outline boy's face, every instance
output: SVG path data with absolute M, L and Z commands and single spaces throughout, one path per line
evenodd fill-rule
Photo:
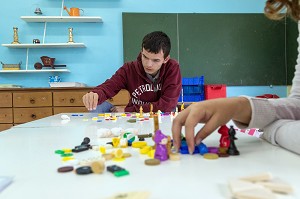
M 167 56 L 167 58 L 164 58 L 164 55 L 162 50 L 158 53 L 157 54 L 146 51 L 143 47 L 141 54 L 142 54 L 142 61 L 143 67 L 146 73 L 151 74 L 149 75 L 155 76 L 161 67 L 161 66 L 169 60 L 170 56 Z

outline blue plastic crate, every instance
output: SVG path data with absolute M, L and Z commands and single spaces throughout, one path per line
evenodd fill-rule
M 204 96 L 204 76 L 199 76 L 201 77 L 189 77 L 191 78 L 186 77 L 182 78 L 182 91 L 179 97 L 178 102 L 188 102 L 201 101 L 205 99 Z
M 183 92 L 184 96 L 185 94 L 202 93 L 204 92 L 204 85 L 190 85 L 188 86 L 186 85 L 181 87 L 183 87 Z
M 182 85 L 189 85 L 189 78 L 182 78 Z
M 204 93 L 200 93 L 202 94 L 188 94 L 183 96 L 183 102 L 194 102 L 203 101 L 205 98 Z M 181 99 L 182 99 L 180 96 L 180 102 L 182 102 Z
M 204 85 L 204 76 L 199 76 L 201 77 L 194 77 L 193 80 L 193 85 Z

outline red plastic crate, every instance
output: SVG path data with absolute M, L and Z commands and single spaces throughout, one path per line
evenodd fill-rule
M 222 98 L 226 97 L 226 85 L 224 84 L 207 84 L 209 85 L 204 85 L 205 95 L 205 100 L 218 98 Z

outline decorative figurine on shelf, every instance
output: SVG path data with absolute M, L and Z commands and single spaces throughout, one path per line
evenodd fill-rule
M 230 141 L 229 147 L 227 151 L 228 154 L 231 155 L 240 155 L 240 154 L 235 145 L 235 142 L 234 141 L 238 139 L 235 136 L 236 132 L 234 128 L 232 127 L 234 126 L 230 126 L 230 128 L 228 132 Z
M 74 43 L 73 36 L 73 28 L 68 28 L 69 32 L 69 39 L 68 43 Z
M 155 152 L 154 157 L 155 159 L 159 159 L 160 161 L 164 161 L 168 159 L 168 153 L 167 146 L 166 146 L 168 142 L 168 137 L 161 132 L 161 130 L 157 130 L 155 133 L 155 136 L 154 141 L 156 144 Z
M 33 39 L 33 44 L 40 44 L 40 40 L 38 39 Z
M 229 135 L 229 129 L 226 125 L 222 125 L 218 130 L 218 133 L 222 134 L 221 135 L 220 139 L 220 143 L 219 147 L 222 148 L 228 148 L 230 144 Z
M 12 44 L 20 44 L 20 42 L 18 40 L 18 28 L 17 27 L 13 27 L 14 35 L 13 36 L 13 40 Z
M 34 12 L 36 15 L 42 15 L 42 12 L 40 8 L 38 7 L 37 7 Z

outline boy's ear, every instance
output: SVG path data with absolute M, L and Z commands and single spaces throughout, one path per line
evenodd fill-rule
M 170 55 L 168 55 L 165 59 L 163 63 L 164 63 L 164 64 L 168 62 L 170 58 Z

